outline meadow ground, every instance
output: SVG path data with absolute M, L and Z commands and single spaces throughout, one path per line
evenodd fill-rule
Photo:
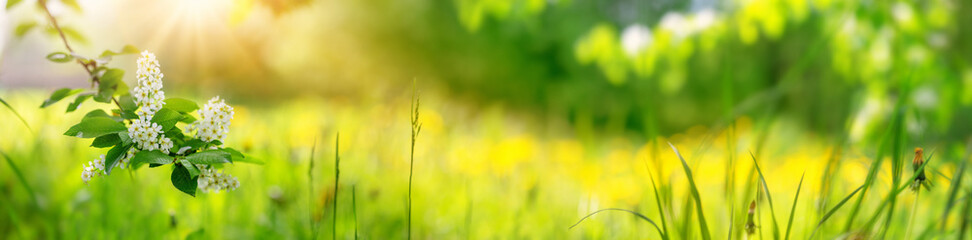
M 803 132 L 781 119 L 768 126 L 755 126 L 749 118 L 741 117 L 725 128 L 699 126 L 682 133 L 649 141 L 636 141 L 631 137 L 603 134 L 581 137 L 562 119 L 544 119 L 495 106 L 470 107 L 426 94 L 419 112 L 423 128 L 415 148 L 413 235 L 417 239 L 604 239 L 657 239 L 662 237 L 651 224 L 624 212 L 602 212 L 570 229 L 583 216 L 602 208 L 622 208 L 645 214 L 674 239 L 700 239 L 703 235 L 686 175 L 679 160 L 666 142 L 677 145 L 692 171 L 697 186 L 708 231 L 715 238 L 745 236 L 747 208 L 757 195 L 758 172 L 754 170 L 750 151 L 756 154 L 773 204 L 760 196 L 753 237 L 773 238 L 786 232 L 788 217 L 794 215 L 788 237 L 807 239 L 825 213 L 866 181 L 874 149 L 850 144 L 834 155 L 835 141 Z M 47 93 L 34 91 L 5 92 L 6 100 L 24 116 L 32 131 L 23 126 L 9 110 L 0 111 L 0 150 L 10 158 L 0 169 L 0 211 L 0 239 L 160 238 L 181 239 L 201 229 L 206 238 L 311 238 L 318 227 L 317 238 L 332 238 L 335 136 L 340 131 L 340 172 L 336 233 L 338 238 L 388 239 L 405 237 L 409 147 L 408 100 L 338 99 L 300 98 L 263 107 L 238 106 L 226 144 L 237 147 L 262 164 L 238 163 L 223 168 L 240 179 L 241 187 L 231 192 L 201 193 L 194 198 L 175 190 L 169 182 L 168 170 L 149 168 L 118 172 L 85 184 L 80 180 L 81 165 L 106 151 L 89 147 L 90 142 L 61 134 L 96 104 L 64 116 L 61 104 L 44 109 L 36 108 Z M 918 196 L 908 189 L 900 194 L 888 229 L 884 227 L 885 216 L 865 227 L 881 206 L 891 186 L 891 161 L 883 161 L 848 232 L 846 228 L 856 195 L 826 221 L 814 236 L 826 240 L 858 231 L 876 236 L 886 230 L 890 236 L 955 237 L 968 226 L 968 186 L 950 199 L 950 186 L 960 161 L 967 161 L 963 145 L 950 146 L 921 146 L 934 153 L 927 167 L 934 187 Z M 315 161 L 312 183 L 308 176 L 309 161 Z M 910 148 L 905 145 L 901 154 L 910 160 Z M 798 188 L 801 192 L 795 206 L 791 205 Z M 955 208 L 945 210 L 951 199 Z M 905 173 L 906 180 L 912 176 L 910 168 Z M 653 192 L 652 179 L 659 191 Z

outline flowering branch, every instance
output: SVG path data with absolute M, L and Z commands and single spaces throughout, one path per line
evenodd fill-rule
M 222 146 L 234 114 L 233 109 L 217 96 L 213 98 L 201 108 L 193 101 L 180 98 L 166 98 L 163 90 L 161 66 L 155 55 L 143 50 L 137 61 L 137 84 L 130 93 L 123 80 L 124 70 L 105 66 L 114 55 L 138 53 L 136 48 L 127 45 L 121 52 L 105 51 L 97 59 L 87 58 L 75 53 L 62 30 L 46 5 L 47 0 L 38 0 L 69 53 L 57 52 L 47 55 L 48 60 L 60 63 L 77 62 L 88 72 L 94 92 L 82 93 L 84 89 L 63 88 L 55 91 L 40 107 L 46 107 L 72 95 L 79 94 L 67 108 L 67 112 L 75 111 L 83 102 L 89 99 L 105 103 L 112 103 L 116 106 L 111 115 L 100 109 L 87 113 L 81 121 L 66 131 L 65 135 L 83 138 L 94 138 L 91 146 L 97 148 L 110 148 L 106 153 L 82 166 L 81 178 L 86 183 L 96 176 L 109 175 L 115 167 L 134 169 L 146 164 L 153 168 L 165 165 L 173 166 L 171 181 L 177 189 L 194 197 L 197 189 L 208 191 L 234 190 L 240 184 L 236 178 L 217 169 L 224 164 L 236 161 L 246 161 L 243 154 L 232 148 Z M 175 126 L 180 123 L 185 124 L 184 129 Z

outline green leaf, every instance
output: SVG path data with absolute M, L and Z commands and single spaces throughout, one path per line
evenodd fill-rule
M 197 177 L 192 177 L 186 167 L 181 164 L 174 164 L 175 167 L 171 175 L 171 181 L 174 187 L 183 192 L 191 196 L 195 197 L 196 190 L 198 185 Z
M 139 117 L 134 111 L 122 110 L 116 109 L 112 109 L 112 112 L 117 115 L 121 116 L 122 119 L 138 119 Z
M 231 163 L 231 154 L 221 150 L 206 150 L 189 155 L 184 159 L 190 163 L 201 164 L 207 164 L 227 163 Z
M 264 161 L 254 157 L 253 156 L 248 154 L 244 154 L 245 158 L 241 158 L 239 159 L 233 158 L 233 160 L 232 160 L 234 163 L 239 162 L 249 163 L 252 164 L 263 165 L 264 163 Z
M 193 232 L 186 236 L 185 240 L 199 240 L 206 239 L 204 229 L 201 228 Z
M 124 124 L 118 122 L 110 118 L 102 117 L 92 117 L 90 118 L 85 118 L 79 123 L 73 126 L 63 134 L 69 136 L 76 136 L 82 138 L 92 138 L 102 136 L 108 134 L 128 131 Z
M 9 10 L 13 7 L 15 6 L 23 0 L 8 0 L 6 5 L 6 9 Z
M 181 159 L 180 162 L 183 166 L 185 166 L 191 177 L 195 178 L 197 176 L 201 174 L 201 170 L 199 170 L 196 166 L 189 162 L 184 159 Z
M 177 128 L 172 128 L 167 131 L 164 132 L 165 136 L 166 136 L 175 142 L 176 141 L 181 141 L 184 137 L 183 133 L 182 133 L 181 129 Z M 178 148 L 173 148 L 176 149 Z
M 72 112 L 76 110 L 83 102 L 91 98 L 92 98 L 93 94 L 89 93 L 84 93 L 86 94 L 81 94 L 76 97 L 75 101 L 69 104 L 67 108 L 66 112 Z
M 124 118 L 115 115 L 111 115 L 100 109 L 96 109 L 89 112 L 82 118 L 82 121 L 86 118 L 101 117 L 110 118 L 116 121 L 120 122 L 124 120 Z
M 62 52 L 53 52 L 55 53 L 51 53 L 46 56 L 47 59 L 53 62 L 60 63 L 64 63 L 69 62 L 73 60 L 73 56 L 69 54 Z
M 189 124 L 193 123 L 198 120 L 190 114 L 188 113 L 183 113 L 183 118 L 178 122 L 181 122 Z
M 37 23 L 33 21 L 26 21 L 28 22 L 23 22 L 17 25 L 16 29 L 15 27 L 14 35 L 19 38 L 24 36 L 31 30 L 37 26 Z
M 125 145 L 132 144 L 133 142 L 131 138 L 126 131 L 118 134 L 118 135 L 120 138 L 121 143 Z
M 123 145 L 119 144 L 109 150 L 105 157 L 105 162 L 106 170 L 105 168 L 106 175 L 109 175 L 114 168 L 121 162 L 121 159 L 125 157 L 129 150 L 132 146 L 131 144 Z
M 81 14 L 82 10 L 80 6 L 77 1 L 78 0 L 61 0 L 61 1 L 64 5 L 68 6 L 77 12 Z
M 94 100 L 99 102 L 110 103 L 114 94 L 118 88 L 125 84 L 122 80 L 124 74 L 123 70 L 115 68 L 110 68 L 104 72 L 99 79 L 99 89 L 98 93 L 94 98 Z
M 137 169 L 142 165 L 146 163 L 161 164 L 169 164 L 173 162 L 174 158 L 158 150 L 153 150 L 151 151 L 141 151 L 135 154 L 131 162 L 132 169 Z
M 102 148 L 112 147 L 113 146 L 118 144 L 122 142 L 122 140 L 120 136 L 121 134 L 125 134 L 127 137 L 127 134 L 124 133 L 120 133 L 118 134 L 108 134 L 95 138 L 92 142 L 91 147 Z
M 116 52 L 109 50 L 105 50 L 99 57 L 99 58 L 112 57 L 118 55 L 135 54 L 139 52 L 139 49 L 131 45 L 125 45 L 121 51 L 117 52 Z
M 169 98 L 164 100 L 165 104 L 165 107 L 183 113 L 191 112 L 195 110 L 199 109 L 199 106 L 193 101 L 181 98 Z
M 62 89 L 55 90 L 48 99 L 44 101 L 40 107 L 40 108 L 44 108 L 58 102 L 59 101 L 67 97 L 78 93 L 82 91 L 83 91 L 83 89 L 79 89 L 61 88 Z
M 242 159 L 246 157 L 240 152 L 232 148 L 223 148 L 219 150 L 221 150 L 230 154 L 233 160 Z
M 196 149 L 197 150 L 205 146 L 206 142 L 203 141 L 198 139 L 192 139 L 186 142 L 186 146 L 190 146 L 192 149 Z
M 97 110 L 93 110 L 87 113 L 83 118 L 102 117 L 111 118 L 112 116 L 106 113 L 104 110 L 100 109 L 95 109 Z
M 685 160 L 680 154 L 676 147 L 670 143 L 669 144 L 681 162 L 685 173 L 689 182 L 691 193 L 695 201 L 695 205 L 697 208 L 697 213 L 699 221 L 699 225 L 702 236 L 702 238 L 706 240 L 711 239 L 705 218 L 703 212 L 702 204 L 700 195 L 697 187 L 694 180 L 691 169 Z
M 155 113 L 155 115 L 150 121 L 158 124 L 162 126 L 162 131 L 167 131 L 173 127 L 174 127 L 177 122 L 182 119 L 182 115 L 176 111 L 165 107 Z
M 83 45 L 88 44 L 88 39 L 83 36 L 78 30 L 71 26 L 67 26 L 61 25 L 60 28 L 61 30 L 69 40 L 77 42 Z M 53 28 L 48 28 L 47 33 L 51 35 L 57 35 L 59 34 L 57 30 Z
M 138 54 L 140 50 L 136 47 L 132 45 L 125 45 L 121 51 L 120 53 L 116 53 L 119 54 Z
M 134 101 L 131 95 L 126 95 L 122 96 L 117 99 L 119 104 L 123 111 L 130 111 L 134 113 L 134 112 L 138 107 L 136 103 Z

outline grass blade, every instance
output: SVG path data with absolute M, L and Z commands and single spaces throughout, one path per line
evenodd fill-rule
M 354 239 L 358 239 L 358 226 L 356 202 L 356 185 L 352 185 L 352 207 L 354 222 Z
M 846 221 L 845 226 L 843 231 L 847 232 L 851 230 L 852 225 L 858 214 L 864 198 L 877 175 L 878 172 L 883 163 L 885 152 L 887 148 L 887 141 L 891 131 L 892 131 L 890 126 L 882 139 L 874 161 L 869 168 L 867 177 L 866 177 L 862 194 L 859 195 Z
M 10 166 L 17 177 L 17 178 L 21 183 L 30 196 L 32 200 L 32 204 L 38 204 L 36 194 L 30 186 L 27 181 L 23 174 L 10 157 L 4 152 L 0 150 L 0 155 L 2 155 Z
M 903 135 L 904 108 L 902 104 L 903 100 L 899 99 L 899 102 L 895 119 L 898 119 L 892 123 L 893 131 L 891 154 L 892 154 L 892 186 L 897 186 L 901 181 L 903 173 L 904 160 L 900 151 L 903 140 L 902 141 Z M 881 231 L 880 238 L 884 239 L 889 229 L 894 215 L 896 203 L 896 198 L 897 194 L 888 197 L 890 207 L 885 222 L 883 230 Z M 907 96 L 907 89 L 904 90 L 905 96 Z
M 707 240 L 711 239 L 711 238 L 703 212 L 703 208 L 700 195 L 690 168 L 687 163 L 678 150 L 673 144 L 669 142 L 669 144 L 677 156 L 680 160 L 682 164 L 684 172 L 685 172 L 690 184 L 691 193 L 695 201 L 701 234 L 702 234 L 702 239 Z
M 891 198 L 895 197 L 901 192 L 910 186 L 911 184 L 919 175 L 916 174 L 907 181 L 901 184 L 901 186 L 894 189 L 888 195 L 885 199 L 879 206 L 872 217 L 868 221 L 863 229 L 870 229 L 876 221 L 878 217 L 883 211 L 885 206 L 889 204 Z M 935 154 L 932 152 L 926 160 L 916 171 L 917 172 L 923 171 L 929 163 L 931 158 Z
M 779 233 L 779 229 L 778 224 L 775 218 L 775 212 L 773 203 L 772 198 L 765 179 L 757 162 L 754 153 L 750 152 L 752 158 L 756 169 L 759 174 L 760 180 L 764 189 L 765 194 L 766 192 L 767 202 L 769 203 L 772 223 L 774 228 L 773 231 L 774 239 L 780 239 Z
M 651 185 L 652 183 L 652 189 L 655 196 L 656 201 L 656 205 L 658 209 L 662 225 L 662 229 L 664 234 L 663 239 L 668 235 L 668 231 L 666 222 L 665 217 L 665 213 L 662 206 L 662 200 L 659 195 L 653 175 L 648 165 L 647 161 L 643 161 L 649 174 Z
M 824 215 L 813 230 L 809 239 L 813 239 L 816 233 L 826 220 L 827 220 L 838 210 L 851 198 L 863 188 L 864 188 L 864 185 L 861 185 L 849 195 L 843 199 L 839 202 L 830 210 Z
M 14 108 L 1 98 L 0 99 L 0 103 L 1 103 L 13 113 L 23 124 L 32 134 L 34 132 L 27 122 Z
M 588 218 L 598 213 L 606 211 L 618 211 L 630 213 L 648 222 L 653 226 L 663 239 L 667 239 L 667 237 L 658 226 L 654 221 L 640 213 L 629 210 L 617 208 L 609 208 L 605 209 L 601 209 L 589 214 L 582 218 L 576 223 L 569 227 L 568 230 L 573 228 Z
M 784 237 L 784 239 L 788 240 L 789 239 L 789 235 L 792 225 L 795 213 L 795 211 L 799 197 L 801 189 L 802 189 L 802 183 L 804 179 L 805 175 L 805 172 L 804 172 L 798 185 L 798 188 L 796 193 L 794 199 L 793 203 L 791 207 L 791 210 L 787 225 L 786 230 Z
M 850 231 L 852 225 L 858 213 L 864 197 L 866 196 L 868 190 L 873 183 L 878 171 L 882 164 L 885 153 L 891 144 L 896 146 L 891 148 L 895 158 L 900 158 L 900 153 L 897 146 L 900 145 L 902 126 L 905 98 L 899 98 L 894 107 L 895 111 L 887 130 L 881 142 L 874 162 L 870 167 L 865 183 L 864 192 L 859 196 L 851 213 L 846 222 L 844 231 Z M 904 165 L 899 162 L 893 162 L 893 173 L 895 176 L 894 181 L 895 186 L 899 180 L 900 174 L 896 174 L 895 170 Z M 902 96 L 908 96 L 907 84 L 903 84 Z M 901 159 L 893 159 L 893 161 L 897 161 Z M 893 141 L 890 145 L 888 141 Z
M 338 132 L 335 139 L 335 169 L 334 196 L 332 218 L 332 239 L 336 239 L 336 224 L 338 205 L 337 206 L 338 198 L 339 174 L 340 174 L 339 167 L 340 160 L 339 153 L 339 141 L 340 133 Z
M 412 225 L 411 221 L 412 205 L 412 184 L 414 164 L 414 156 L 416 141 L 422 125 L 419 121 L 419 115 L 420 99 L 417 92 L 416 86 L 416 82 L 413 78 L 413 92 L 410 113 L 411 135 L 410 162 L 409 169 L 407 208 L 407 239 L 411 240 L 411 233 Z
M 956 172 L 953 176 L 949 189 L 949 193 L 948 197 L 946 201 L 945 207 L 941 217 L 940 224 L 940 231 L 944 231 L 948 221 L 948 215 L 954 206 L 955 204 L 955 199 L 959 190 L 965 170 L 968 161 L 960 161 L 962 162 Z
M 315 219 L 313 208 L 314 190 L 313 172 L 314 166 L 314 157 L 316 149 L 316 144 L 317 140 L 316 137 L 312 146 L 310 155 L 309 160 L 309 166 L 307 174 L 308 178 L 308 204 L 309 222 L 312 233 L 312 239 L 316 239 L 318 230 Z
M 958 239 L 964 239 L 968 229 L 972 223 L 969 218 L 972 217 L 972 194 L 966 194 L 965 205 L 962 211 L 964 213 L 963 216 Z
M 731 207 L 730 215 L 729 228 L 727 236 L 728 236 L 728 240 L 730 240 L 732 239 L 733 227 L 734 214 L 735 210 L 734 210 L 735 205 L 731 203 L 733 203 L 733 201 L 730 201 L 730 204 L 732 204 L 732 209 Z
M 14 227 L 13 229 L 21 239 L 29 239 L 23 234 L 23 229 L 28 229 L 22 222 L 22 221 L 15 211 L 14 207 L 12 203 L 6 200 L 6 196 L 0 196 L 0 203 L 6 210 L 8 218 L 9 216 L 10 221 Z

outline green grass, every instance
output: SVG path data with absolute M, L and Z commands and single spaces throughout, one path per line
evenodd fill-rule
M 776 220 L 775 216 L 775 212 L 770 190 L 769 189 L 765 179 L 756 159 L 755 155 L 751 152 L 750 152 L 754 165 L 759 175 L 761 186 L 763 187 L 766 197 L 768 203 L 770 207 L 770 215 L 773 225 L 773 235 L 774 239 L 780 239 L 779 232 L 779 227 Z
M 816 225 L 810 235 L 809 239 L 815 239 L 813 238 L 821 226 L 834 214 L 851 198 L 863 188 L 864 188 L 864 184 L 856 189 L 850 194 L 837 203 L 837 204 L 823 215 L 821 219 Z
M 963 177 L 968 161 L 961 161 L 960 165 L 953 175 L 952 180 L 949 186 L 949 191 L 947 197 L 945 201 L 945 207 L 941 216 L 940 225 L 939 231 L 945 231 L 948 221 L 948 217 L 956 203 L 956 199 L 958 192 L 961 187 Z
M 33 130 L 27 122 L 20 114 L 19 112 L 18 112 L 2 98 L 0 98 L 0 104 L 2 104 L 14 114 L 28 130 L 32 133 L 34 132 Z
M 572 229 L 585 220 L 599 213 L 607 211 L 617 211 L 629 213 L 637 217 L 650 223 L 655 229 L 660 236 L 664 239 L 669 239 L 665 234 L 658 226 L 654 221 L 640 213 L 629 210 L 624 209 L 612 208 L 608 208 L 606 209 L 601 209 L 591 213 L 585 216 L 569 227 L 568 229 Z
M 78 184 L 78 166 L 104 151 L 87 147 L 90 142 L 58 136 L 59 132 L 40 130 L 37 138 L 18 141 L 0 139 L 0 148 L 5 154 L 6 168 L 0 168 L 1 207 L 0 228 L 5 239 L 112 237 L 148 238 L 155 236 L 182 238 L 202 228 L 205 238 L 307 238 L 319 235 L 384 239 L 407 238 L 408 208 L 412 209 L 413 238 L 548 238 L 699 239 L 736 238 L 744 229 L 745 208 L 737 203 L 758 195 L 772 204 L 765 223 L 766 237 L 787 239 L 826 238 L 864 234 L 879 238 L 889 211 L 896 212 L 885 238 L 900 238 L 906 226 L 914 228 L 916 238 L 955 238 L 968 232 L 969 178 L 963 176 L 968 169 L 955 155 L 968 152 L 955 148 L 947 148 L 950 155 L 932 153 L 919 169 L 941 169 L 935 179 L 949 179 L 950 185 L 923 191 L 917 214 L 905 214 L 912 206 L 891 208 L 890 199 L 903 192 L 915 178 L 904 173 L 897 186 L 884 187 L 893 179 L 887 163 L 877 170 L 871 180 L 871 196 L 861 199 L 860 212 L 868 217 L 854 223 L 855 231 L 842 231 L 833 219 L 849 218 L 851 204 L 864 193 L 867 180 L 854 175 L 869 173 L 878 160 L 864 157 L 843 159 L 843 154 L 795 155 L 806 162 L 795 162 L 785 145 L 775 144 L 776 132 L 766 144 L 763 162 L 752 152 L 753 164 L 750 172 L 740 171 L 739 185 L 726 190 L 724 164 L 728 157 L 712 153 L 728 153 L 721 144 L 746 147 L 761 135 L 741 128 L 736 142 L 707 145 L 712 136 L 686 134 L 673 141 L 684 147 L 698 147 L 690 164 L 672 143 L 672 152 L 653 151 L 652 143 L 630 147 L 599 143 L 569 145 L 561 149 L 550 146 L 575 140 L 528 135 L 532 142 L 500 146 L 525 134 L 505 127 L 506 117 L 478 117 L 468 123 L 437 124 L 435 118 L 409 119 L 425 121 L 430 144 L 415 144 L 403 135 L 406 126 L 394 118 L 374 117 L 397 108 L 390 103 L 372 114 L 351 108 L 330 105 L 336 120 L 318 129 L 317 115 L 295 117 L 304 107 L 256 109 L 241 108 L 241 121 L 237 127 L 251 129 L 245 134 L 231 135 L 227 143 L 249 149 L 255 159 L 264 159 L 262 166 L 240 163 L 224 168 L 226 172 L 240 176 L 242 187 L 229 193 L 199 194 L 196 199 L 154 190 L 168 186 L 158 182 L 160 172 L 150 168 L 93 180 L 89 185 Z M 320 132 L 342 132 L 335 140 L 335 165 L 316 163 L 321 157 L 314 140 Z M 787 221 L 774 227 L 775 216 L 772 195 L 794 195 Z M 833 197 L 803 193 L 803 184 L 808 174 L 832 185 Z M 413 158 L 423 163 L 412 179 L 412 207 L 407 206 L 405 178 Z M 795 180 L 796 170 L 804 172 L 795 189 L 787 182 L 770 189 L 767 182 L 778 179 Z M 25 114 L 32 125 L 63 127 L 44 119 Z M 0 129 L 16 134 L 27 134 L 24 126 L 9 123 Z M 510 152 L 533 152 L 517 162 L 507 163 Z M 433 106 L 422 110 L 423 116 L 447 115 Z M 316 183 L 333 172 L 336 185 Z M 331 228 L 324 227 L 319 215 L 331 215 Z M 891 139 L 882 146 L 873 145 L 890 156 Z M 178 223 L 175 228 L 168 225 L 170 209 Z M 502 132 L 495 142 L 476 142 Z M 565 156 L 577 156 L 577 162 L 558 159 Z M 845 149 L 852 150 L 861 146 L 849 142 Z M 16 123 L 12 113 L 3 112 L 12 122 Z M 844 144 L 823 142 L 817 145 L 832 146 Z M 339 195 L 341 185 L 352 188 Z M 32 200 L 41 203 L 41 207 L 31 206 Z M 280 196 L 268 192 L 280 188 Z M 401 109 L 397 116 L 410 115 Z M 627 215 L 604 214 L 621 211 Z
M 688 180 L 694 202 L 697 209 L 698 222 L 702 239 L 707 240 L 711 239 L 708 227 L 703 211 L 703 207 L 700 195 L 690 168 L 687 163 L 678 150 L 673 144 L 669 143 L 670 146 L 677 156 L 681 162 L 684 171 Z
M 418 135 L 421 131 L 422 125 L 419 121 L 419 116 L 420 98 L 419 98 L 416 86 L 417 82 L 413 79 L 412 88 L 412 95 L 411 106 L 409 110 L 410 114 L 409 120 L 411 127 L 411 146 L 409 156 L 408 194 L 407 203 L 407 239 L 411 239 L 412 231 L 412 186 L 415 155 L 415 148 Z
M 792 227 L 794 217 L 796 214 L 796 209 L 802 187 L 802 185 L 805 175 L 805 171 L 801 176 L 801 178 L 797 188 L 796 193 L 794 197 L 793 203 L 791 207 L 790 215 L 788 219 L 785 235 L 784 234 L 784 239 L 789 239 L 791 227 Z
M 339 185 L 340 169 L 340 158 L 339 151 L 340 133 L 338 132 L 335 137 L 335 157 L 334 155 L 335 162 L 334 175 L 335 173 L 334 188 L 334 196 L 332 216 L 332 239 L 337 239 L 337 220 L 338 200 Z
M 643 161 L 645 165 L 647 173 L 648 172 L 653 194 L 654 194 L 656 206 L 659 213 L 659 218 L 662 224 L 662 232 L 663 239 L 667 239 L 669 234 L 666 221 L 666 215 L 664 210 L 662 206 L 663 205 L 662 200 L 660 196 L 654 179 L 654 175 L 648 165 L 647 161 Z

